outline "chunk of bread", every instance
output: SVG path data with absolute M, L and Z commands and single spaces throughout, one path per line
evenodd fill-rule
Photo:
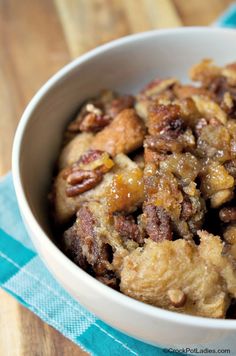
M 191 242 L 180 239 L 173 241 L 165 241 L 157 243 L 147 238 L 144 248 L 138 248 L 129 255 L 124 257 L 120 273 L 121 281 L 120 288 L 122 292 L 134 298 L 159 307 L 189 314 L 208 317 L 219 318 L 224 317 L 232 297 L 235 297 L 236 289 L 236 274 L 231 259 L 226 257 L 222 256 L 223 244 L 218 236 L 214 236 L 203 231 L 199 235 L 202 243 L 198 246 Z M 170 298 L 173 294 L 173 290 L 184 296 L 182 305 L 176 305 L 174 300 Z
M 113 121 L 101 131 L 96 135 L 91 145 L 91 149 L 97 149 L 105 151 L 109 153 L 113 157 L 121 152 L 126 154 L 138 148 L 142 145 L 145 133 L 145 129 L 143 121 L 136 114 L 134 109 L 125 109 L 117 115 Z

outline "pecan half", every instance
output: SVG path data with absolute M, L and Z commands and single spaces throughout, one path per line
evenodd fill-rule
M 101 130 L 110 123 L 111 119 L 111 117 L 107 115 L 100 114 L 93 112 L 89 112 L 84 118 L 80 124 L 79 129 L 80 131 L 85 132 L 97 132 Z
M 107 111 L 108 117 L 109 115 L 112 119 L 116 117 L 119 113 L 125 109 L 132 108 L 133 108 L 135 101 L 133 96 L 127 95 L 125 95 L 118 98 L 114 99 L 113 99 L 109 106 L 108 106 Z
M 66 193 L 68 197 L 73 197 L 77 195 L 85 192 L 93 188 L 102 181 L 103 175 L 107 172 L 112 168 L 114 164 L 107 153 L 99 150 L 88 150 L 79 160 L 70 167 L 64 171 L 63 177 L 67 182 L 69 186 L 66 187 Z
M 65 179 L 71 172 L 75 172 L 82 169 L 89 170 L 94 170 L 102 172 L 100 173 L 105 173 L 107 172 L 113 167 L 114 163 L 112 159 L 110 157 L 108 153 L 100 150 L 96 150 L 90 149 L 82 155 L 79 160 L 72 165 L 69 169 L 65 171 L 64 175 Z
M 67 178 L 67 182 L 71 185 L 66 188 L 66 193 L 68 197 L 73 197 L 84 192 L 89 190 L 93 188 L 99 183 L 100 183 L 103 177 L 102 173 L 100 171 L 84 170 L 79 170 L 69 174 Z
M 78 161 L 74 163 L 70 166 L 64 170 L 63 174 L 63 178 L 66 179 L 72 172 L 76 172 L 81 170 L 82 168 L 83 167 L 94 161 L 98 160 L 104 152 L 99 150 L 88 150 L 80 157 Z
M 84 105 L 83 106 L 75 119 L 68 125 L 67 130 L 69 132 L 74 134 L 80 132 L 78 131 L 87 132 L 96 132 L 102 129 L 107 125 L 108 125 L 111 119 L 111 117 L 104 112 L 104 109 L 102 103 L 98 102 L 94 103 L 88 103 Z
M 170 222 L 170 218 L 169 216 L 163 207 L 159 207 L 152 205 L 146 205 L 144 208 L 144 212 L 146 216 L 146 230 L 148 234 L 153 241 L 158 242 L 165 240 L 172 240 L 172 234 Z
M 136 222 L 135 221 L 132 215 L 128 216 L 119 215 L 115 215 L 114 218 L 114 226 L 116 230 L 121 236 L 124 240 L 132 239 L 133 240 L 139 244 L 143 244 L 144 242 L 144 238 L 143 233 Z
M 81 163 L 85 165 L 91 163 L 91 162 L 96 160 L 100 158 L 104 152 L 105 151 L 97 150 L 90 149 L 84 153 L 77 162 L 76 165 L 80 164 Z

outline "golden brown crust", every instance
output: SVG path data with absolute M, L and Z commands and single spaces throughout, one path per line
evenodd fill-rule
M 142 145 L 145 133 L 145 129 L 144 125 L 142 121 L 137 115 L 133 109 L 125 109 L 117 115 L 110 125 L 105 128 L 96 135 L 91 145 L 91 148 L 105 151 L 114 156 L 121 152 L 126 154 L 131 152 L 138 148 Z

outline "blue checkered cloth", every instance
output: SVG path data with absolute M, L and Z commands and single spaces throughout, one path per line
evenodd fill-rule
M 37 315 L 44 321 L 55 328 L 65 336 L 77 344 L 83 349 L 92 355 L 105 356 L 111 355 L 118 356 L 139 355 L 152 356 L 167 355 L 161 348 L 154 347 L 132 338 L 110 327 L 98 319 L 94 315 L 84 308 L 61 288 L 43 264 L 36 252 L 28 236 L 23 224 L 18 207 L 11 174 L 8 174 L 0 183 L 0 286 L 6 291 L 15 297 L 18 301 Z M 236 27 L 236 5 L 232 5 L 229 9 L 219 20 L 216 24 L 227 27 Z M 175 354 L 168 352 L 169 356 Z

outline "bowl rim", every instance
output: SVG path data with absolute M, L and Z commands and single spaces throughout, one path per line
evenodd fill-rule
M 15 134 L 12 153 L 12 164 L 13 180 L 18 202 L 21 212 L 34 232 L 35 239 L 39 239 L 44 240 L 45 248 L 51 252 L 56 260 L 67 270 L 72 274 L 89 284 L 93 284 L 93 289 L 99 291 L 99 295 L 105 295 L 115 303 L 128 308 L 135 312 L 174 323 L 196 327 L 230 330 L 236 330 L 236 320 L 208 318 L 183 314 L 176 312 L 170 311 L 141 302 L 116 291 L 100 282 L 79 267 L 66 256 L 52 241 L 47 235 L 37 221 L 32 212 L 25 195 L 21 178 L 20 160 L 22 143 L 26 127 L 34 111 L 43 101 L 45 96 L 55 85 L 66 77 L 68 73 L 88 60 L 122 45 L 135 41 L 139 41 L 140 39 L 189 33 L 203 33 L 208 32 L 236 34 L 236 30 L 213 27 L 180 27 L 182 28 L 161 29 L 138 33 L 127 36 L 117 39 L 95 48 L 75 59 L 63 67 L 58 71 L 38 90 L 29 103 L 22 115 Z

